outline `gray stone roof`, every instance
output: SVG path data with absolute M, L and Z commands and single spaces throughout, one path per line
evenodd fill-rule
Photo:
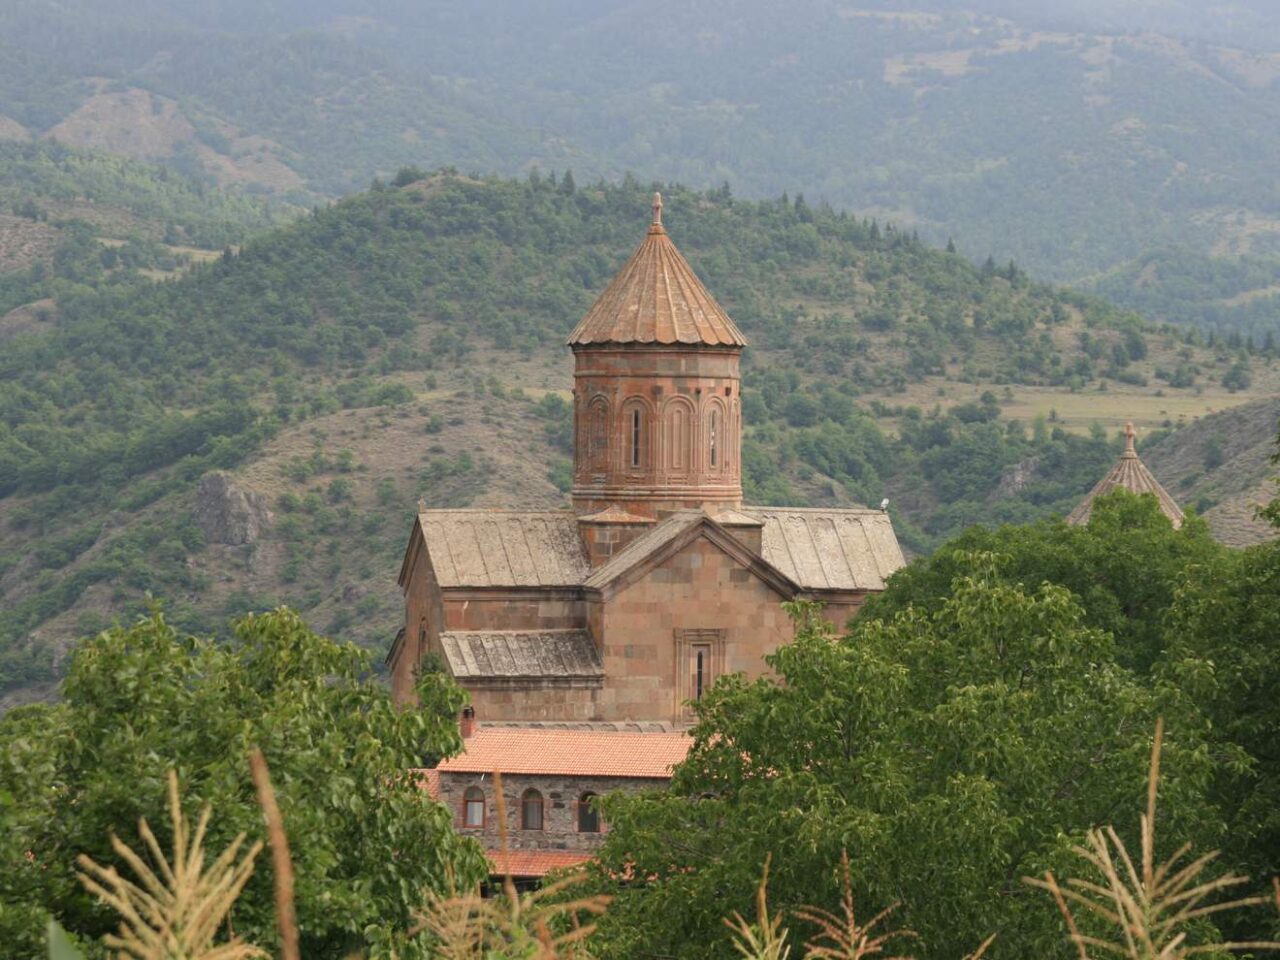
M 744 507 L 742 512 L 763 521 L 762 553 L 765 560 L 806 590 L 882 590 L 887 577 L 906 563 L 887 512 L 867 509 L 782 508 Z
M 603 677 L 605 668 L 587 630 L 543 630 L 539 631 L 505 631 L 445 632 L 439 637 L 451 674 L 458 679 L 495 679 L 586 678 Z
M 589 570 L 574 515 L 568 511 L 422 510 L 418 517 L 440 587 L 522 587 L 575 586 L 581 584 Z
M 576 518 L 570 511 L 423 510 L 418 517 L 438 582 L 442 588 L 489 587 L 601 587 L 706 518 L 701 510 L 675 512 L 639 536 L 606 563 L 592 572 L 583 549 Z M 762 524 L 762 560 L 805 590 L 883 590 L 885 579 L 905 563 L 888 514 L 878 510 L 850 509 L 745 507 L 724 516 L 730 527 L 754 521 Z

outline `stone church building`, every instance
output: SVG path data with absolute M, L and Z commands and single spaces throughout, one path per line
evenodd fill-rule
M 573 354 L 574 471 L 570 507 L 562 510 L 419 510 L 398 579 L 405 596 L 405 623 L 388 657 L 395 698 L 409 701 L 418 667 L 428 655 L 470 693 L 474 718 L 466 718 L 467 753 L 431 772 L 432 789 L 455 805 L 461 830 L 490 837 L 495 804 L 485 794 L 485 775 L 504 765 L 520 767 L 519 777 L 553 778 L 558 789 L 536 788 L 536 811 L 522 791 L 507 798 L 512 851 L 583 851 L 599 840 L 581 799 L 625 784 L 661 782 L 673 756 L 683 756 L 688 739 L 678 732 L 691 719 L 690 707 L 722 673 L 764 673 L 764 656 L 791 638 L 793 627 L 780 605 L 795 598 L 822 602 L 828 619 L 842 626 L 904 561 L 888 515 L 880 510 L 756 507 L 742 503 L 740 358 L 748 342 L 678 252 L 661 222 L 661 198 L 655 195 L 652 221 L 640 246 L 574 330 L 568 342 Z M 627 756 L 654 759 L 622 769 L 608 759 Z

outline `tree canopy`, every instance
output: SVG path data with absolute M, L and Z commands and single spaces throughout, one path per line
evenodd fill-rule
M 215 810 L 208 847 L 219 851 L 241 830 L 256 839 L 265 832 L 246 758 L 253 747 L 261 748 L 271 768 L 294 859 L 298 915 L 304 956 L 340 958 L 362 947 L 383 955 L 402 939 L 428 890 L 445 891 L 450 875 L 464 889 L 487 874 L 481 848 L 453 832 L 450 812 L 427 796 L 412 770 L 461 749 L 455 721 L 465 695 L 439 674 L 426 674 L 419 685 L 420 708 L 398 711 L 360 649 L 314 635 L 295 613 L 283 609 L 239 620 L 232 645 L 177 634 L 159 612 L 128 628 L 115 628 L 83 642 L 73 654 L 60 703 L 16 709 L 0 719 L 0 933 L 8 954 L 41 952 L 44 916 L 52 916 L 78 937 L 98 938 L 116 923 L 75 880 L 75 858 L 84 852 L 105 865 L 119 861 L 109 842 L 112 831 L 128 836 L 141 816 L 155 826 L 165 823 L 167 771 L 176 770 L 191 819 L 207 803 Z M 235 928 L 250 941 L 266 946 L 275 942 L 271 870 L 263 862 L 233 912 Z
M 1094 824 L 1112 821 L 1134 830 L 1146 780 L 1150 739 L 1158 713 L 1176 718 L 1167 746 L 1162 802 L 1166 833 L 1210 846 L 1222 837 L 1222 822 L 1203 790 L 1214 768 L 1198 713 L 1173 686 L 1147 683 L 1118 662 L 1115 638 L 1090 623 L 1084 605 L 1063 585 L 1009 583 L 990 553 L 955 557 L 959 570 L 941 602 L 855 623 L 849 637 L 835 638 L 816 610 L 800 605 L 798 638 L 766 659 L 778 676 L 748 683 L 739 677 L 722 679 L 699 706 L 694 747 L 666 793 L 611 801 L 611 831 L 602 856 L 602 877 L 641 876 L 647 881 L 617 888 L 618 899 L 602 927 L 604 956 L 714 957 L 721 917 L 731 909 L 747 912 L 761 865 L 772 853 L 771 902 L 783 910 L 805 904 L 835 906 L 840 852 L 849 851 L 859 904 L 869 914 L 901 901 L 898 923 L 921 934 L 920 957 L 958 956 L 998 930 L 994 957 L 1051 955 L 1061 943 L 1061 926 L 1021 880 L 1062 866 L 1072 841 Z

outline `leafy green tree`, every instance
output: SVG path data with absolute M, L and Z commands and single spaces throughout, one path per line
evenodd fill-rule
M 1046 582 L 1068 588 L 1081 606 L 1085 624 L 1107 631 L 1114 637 L 1117 661 L 1144 672 L 1151 667 L 1165 644 L 1164 617 L 1178 592 L 1192 575 L 1210 575 L 1226 562 L 1229 551 L 1214 540 L 1203 520 L 1189 515 L 1181 528 L 1175 530 L 1151 496 L 1136 496 L 1120 489 L 1095 501 L 1089 524 L 1076 527 L 1055 519 L 993 529 L 975 527 L 957 536 L 929 557 L 917 561 L 895 574 L 890 589 L 868 601 L 860 619 L 889 620 L 911 607 L 936 610 L 947 604 L 954 579 L 968 569 L 974 551 L 992 555 L 992 574 L 1003 583 L 1035 589 Z
M 615 887 L 617 899 L 601 925 L 602 956 L 728 957 L 721 917 L 748 911 L 762 864 L 771 853 L 770 902 L 786 912 L 805 904 L 836 908 L 841 851 L 849 850 L 858 909 L 868 915 L 901 901 L 896 923 L 920 933 L 919 957 L 959 956 L 998 931 L 993 957 L 1056 956 L 1065 935 L 1055 914 L 1020 878 L 1065 866 L 1070 844 L 1095 824 L 1116 821 L 1123 831 L 1136 832 L 1156 715 L 1173 717 L 1161 797 L 1165 836 L 1214 843 L 1221 824 L 1202 794 L 1213 767 L 1194 713 L 1173 689 L 1147 685 L 1116 662 L 1111 635 L 1087 624 L 1085 612 L 1067 589 L 1049 584 L 1028 588 L 1004 582 L 990 555 L 968 555 L 942 604 L 857 623 L 851 636 L 836 640 L 813 608 L 797 604 L 798 638 L 767 658 L 777 679 L 723 678 L 699 705 L 694 747 L 667 792 L 609 801 L 610 832 L 601 857 L 601 883 Z M 618 876 L 644 880 L 617 884 Z
M 1230 827 L 1225 849 L 1230 859 L 1262 884 L 1280 873 L 1280 757 L 1276 745 L 1280 740 L 1280 542 L 1274 541 L 1240 551 L 1228 551 L 1210 575 L 1191 578 L 1176 596 L 1167 621 L 1172 647 L 1163 665 L 1164 673 L 1195 697 L 1212 721 L 1215 740 L 1221 747 L 1244 750 L 1246 762 L 1220 769 L 1213 794 L 1222 806 Z M 1280 529 L 1280 500 L 1278 496 L 1262 513 Z M 1279 919 L 1270 935 L 1280 936 Z
M 284 609 L 239 620 L 231 646 L 177 634 L 159 613 L 128 628 L 116 628 L 84 641 L 75 651 L 63 688 L 64 702 L 15 710 L 0 720 L 0 824 L 7 828 L 0 846 L 0 939 L 23 946 L 8 956 L 33 956 L 44 914 L 54 917 L 78 937 L 98 938 L 116 923 L 80 886 L 74 875 L 74 858 L 84 852 L 105 865 L 118 862 L 108 842 L 112 830 L 127 833 L 140 817 L 164 824 L 166 771 L 176 769 L 192 816 L 207 802 L 215 810 L 208 846 L 219 850 L 240 831 L 259 838 L 264 830 L 246 759 L 251 747 L 261 747 L 272 770 L 297 872 L 296 895 L 304 956 L 338 958 L 362 947 L 384 952 L 400 941 L 428 890 L 446 890 L 449 872 L 463 888 L 485 875 L 482 850 L 453 832 L 449 811 L 426 796 L 410 771 L 461 748 L 454 719 L 465 695 L 438 673 L 425 675 L 419 685 L 421 708 L 396 710 L 363 650 L 314 635 L 294 612 Z M 262 863 L 234 910 L 234 927 L 246 940 L 268 946 L 275 941 L 270 870 Z M 401 943 L 400 956 L 415 955 Z

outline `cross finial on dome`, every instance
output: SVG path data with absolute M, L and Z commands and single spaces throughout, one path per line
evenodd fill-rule
M 1135 442 L 1136 432 L 1132 422 L 1127 422 L 1124 429 L 1125 441 L 1125 446 L 1124 457 L 1136 457 Z
M 653 215 L 651 226 L 661 228 L 662 226 L 662 221 L 661 217 L 663 204 L 660 192 L 655 192 L 653 196 L 653 201 L 652 205 Z

